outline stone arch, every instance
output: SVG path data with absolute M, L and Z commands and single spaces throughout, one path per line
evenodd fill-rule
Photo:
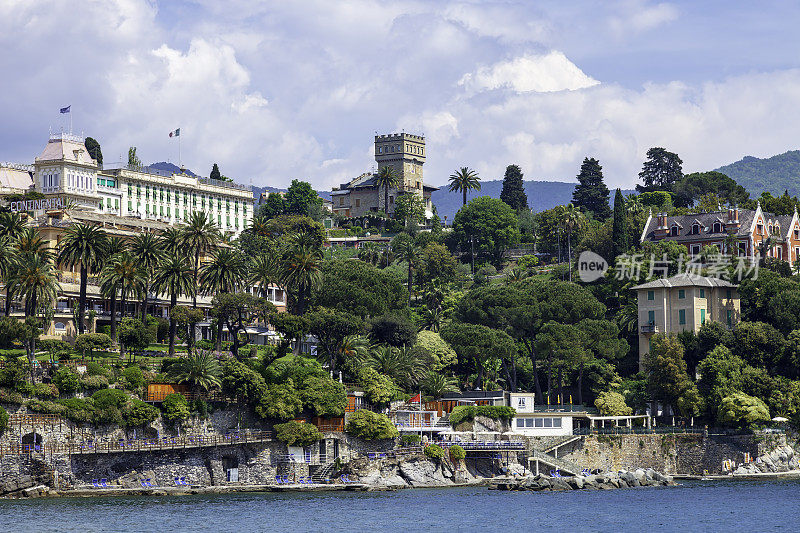
M 237 457 L 233 456 L 227 456 L 222 458 L 222 467 L 225 473 L 226 481 L 230 483 L 239 481 L 239 475 L 238 471 L 239 467 L 239 461 Z
M 43 439 L 42 435 L 35 432 L 25 434 L 22 438 L 21 441 L 23 448 L 28 447 L 32 448 L 39 447 L 43 444 Z

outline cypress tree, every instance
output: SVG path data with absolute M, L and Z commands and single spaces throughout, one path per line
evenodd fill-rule
M 593 158 L 585 158 L 581 166 L 580 172 L 577 177 L 579 182 L 576 186 L 573 193 L 573 204 L 584 211 L 591 212 L 596 219 L 603 220 L 611 216 L 611 210 L 609 206 L 609 190 L 603 180 L 602 168 L 597 159 Z
M 209 177 L 212 179 L 216 180 L 220 180 L 221 178 L 221 174 L 219 169 L 217 163 L 214 163 Z
M 103 157 L 100 145 L 98 141 L 91 137 L 87 137 L 85 140 L 85 147 L 88 153 L 98 164 L 102 166 L 103 162 Z
M 627 235 L 628 237 L 628 228 L 626 212 L 625 201 L 620 189 L 618 187 L 615 194 L 613 216 L 612 239 L 614 262 L 619 255 L 627 252 L 628 248 Z
M 528 209 L 527 195 L 524 190 L 523 173 L 518 165 L 509 165 L 506 170 L 501 191 L 500 199 L 518 212 Z

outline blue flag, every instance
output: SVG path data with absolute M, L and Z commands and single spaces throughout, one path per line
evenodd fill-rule
M 60 108 L 60 112 L 61 114 L 70 113 L 70 111 L 71 105 L 63 108 Z

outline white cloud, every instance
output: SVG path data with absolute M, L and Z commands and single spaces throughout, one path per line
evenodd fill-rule
M 631 33 L 638 33 L 648 31 L 670 22 L 677 20 L 679 16 L 679 11 L 676 6 L 668 3 L 659 3 L 651 6 L 644 0 L 628 0 L 621 3 L 618 9 L 619 13 L 609 18 L 608 23 L 612 31 L 619 36 Z
M 471 92 L 504 88 L 510 88 L 518 92 L 548 92 L 579 89 L 598 85 L 598 81 L 585 74 L 562 53 L 558 51 L 552 51 L 543 55 L 528 54 L 506 61 L 496 63 L 488 67 L 484 66 L 479 68 L 476 72 L 465 74 L 458 83 Z

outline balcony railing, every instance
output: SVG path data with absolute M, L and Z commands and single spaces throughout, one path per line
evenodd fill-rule
M 653 333 L 657 333 L 658 331 L 658 327 L 654 324 L 649 324 L 645 325 L 641 325 L 641 332 L 644 334 Z

